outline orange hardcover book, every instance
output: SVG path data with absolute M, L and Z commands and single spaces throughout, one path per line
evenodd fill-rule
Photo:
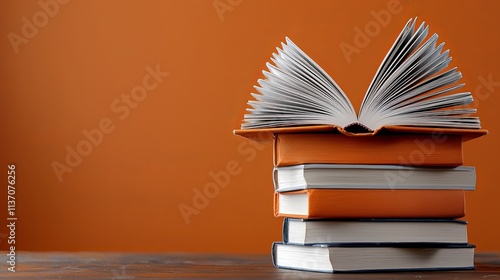
M 370 138 L 374 136 L 391 135 L 391 136 L 408 134 L 409 135 L 435 135 L 435 137 L 441 137 L 444 135 L 457 136 L 461 136 L 463 141 L 471 140 L 488 134 L 488 130 L 484 129 L 441 128 L 433 127 L 391 126 L 384 126 L 373 131 L 365 132 L 351 132 L 347 131 L 342 127 L 335 125 L 305 125 L 303 126 L 278 127 L 247 129 L 237 129 L 233 130 L 233 134 L 258 142 L 266 142 L 272 140 L 276 135 L 283 134 L 322 133 L 328 133 L 341 134 L 346 136 L 364 138 Z
M 360 190 L 338 189 L 307 189 L 309 190 L 275 193 L 274 202 L 275 217 L 285 217 L 310 219 L 319 218 L 453 218 L 462 218 L 465 214 L 465 194 L 463 190 Z
M 378 135 L 371 137 L 351 137 L 338 133 L 282 133 L 275 135 L 273 159 L 275 166 L 288 166 L 308 163 L 327 164 L 384 164 L 418 166 L 458 166 L 463 164 L 462 145 L 462 135 L 454 135 L 412 134 L 390 135 Z

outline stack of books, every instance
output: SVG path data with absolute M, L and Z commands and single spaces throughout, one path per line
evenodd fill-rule
M 476 174 L 474 167 L 462 166 L 462 135 L 446 135 L 446 141 L 432 142 L 432 136 L 423 134 L 379 135 L 368 137 L 356 137 L 331 132 L 327 133 L 306 133 L 276 134 L 274 142 L 275 167 L 273 173 L 275 192 L 275 216 L 284 217 L 283 242 L 273 244 L 273 260 L 276 267 L 327 272 L 343 271 L 398 270 L 425 269 L 473 269 L 474 246 L 468 243 L 466 222 L 458 219 L 465 215 L 465 190 L 475 190 Z M 418 153 L 421 159 L 413 165 L 402 165 L 411 161 L 400 161 Z M 426 143 L 429 153 L 425 153 L 419 143 Z
M 308 56 L 288 38 L 273 57 L 263 80 L 259 80 L 258 94 L 254 94 L 241 128 L 234 133 L 253 140 L 261 140 L 272 137 L 274 144 L 274 212 L 276 217 L 284 217 L 283 240 L 272 245 L 273 262 L 276 267 L 311 271 L 326 272 L 474 269 L 474 246 L 468 242 L 466 221 L 460 220 L 465 214 L 465 192 L 476 188 L 476 172 L 474 167 L 463 165 L 463 142 L 487 134 L 480 126 L 479 118 L 474 116 L 475 109 L 467 107 L 473 102 L 470 92 L 455 92 L 464 84 L 457 84 L 462 75 L 455 68 L 447 69 L 450 59 L 442 44 L 438 45 L 436 33 L 426 40 L 428 28 L 423 22 L 417 29 L 415 20 L 411 19 L 403 29 L 383 61 L 366 94 L 357 117 L 350 101 L 334 81 Z

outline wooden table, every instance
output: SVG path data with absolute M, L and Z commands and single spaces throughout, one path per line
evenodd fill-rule
M 36 252 L 18 252 L 17 256 L 15 273 L 7 271 L 8 265 L 3 261 L 0 278 L 7 279 L 138 279 L 142 278 L 163 279 L 275 279 L 432 279 L 500 279 L 500 254 L 476 254 L 476 270 L 469 271 L 423 272 L 383 273 L 329 274 L 305 272 L 279 269 L 275 269 L 271 263 L 270 255 L 228 255 L 206 254 L 172 254 L 114 253 L 64 253 L 52 252 L 46 253 Z

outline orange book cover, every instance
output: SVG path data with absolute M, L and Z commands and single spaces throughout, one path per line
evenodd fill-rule
M 462 136 L 463 141 L 466 141 L 480 137 L 488 134 L 488 130 L 484 129 L 468 129 L 448 128 L 426 127 L 404 126 L 384 126 L 374 131 L 358 133 L 350 132 L 339 126 L 333 125 L 311 125 L 309 126 L 300 126 L 278 127 L 269 128 L 247 129 L 237 129 L 233 130 L 233 134 L 255 141 L 264 142 L 272 140 L 277 134 L 294 133 L 322 133 L 326 132 L 331 133 L 336 133 L 354 137 L 369 137 L 379 135 L 392 135 L 409 134 L 413 135 L 417 134 L 432 135 L 458 135 Z
M 465 194 L 463 190 L 374 190 L 322 189 L 310 189 L 298 191 L 279 193 L 275 193 L 274 202 L 274 212 L 276 217 L 312 218 L 460 218 L 465 216 Z
M 458 166 L 463 164 L 462 145 L 462 135 L 414 134 L 386 135 L 377 135 L 373 137 L 351 137 L 338 133 L 281 133 L 274 136 L 274 144 L 273 161 L 275 166 L 286 166 L 309 163 L 328 164 L 384 164 L 418 166 Z

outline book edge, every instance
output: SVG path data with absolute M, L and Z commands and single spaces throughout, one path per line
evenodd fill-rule
M 333 125 L 313 125 L 311 126 L 296 126 L 272 128 L 244 129 L 237 129 L 233 130 L 233 134 L 239 136 L 255 141 L 262 142 L 273 140 L 276 134 L 285 133 L 316 133 L 320 132 L 333 133 L 340 133 L 347 136 L 356 137 L 366 137 L 378 135 L 397 134 L 418 134 L 463 135 L 463 141 L 468 141 L 488 134 L 490 132 L 485 129 L 468 129 L 448 128 L 426 127 L 396 126 L 385 126 L 369 133 L 353 133 L 345 131 L 343 128 Z
M 310 270 L 293 267 L 281 266 L 277 264 L 276 251 L 278 245 L 291 246 L 303 246 L 299 245 L 285 244 L 282 242 L 277 241 L 272 243 L 272 250 L 271 254 L 273 266 L 279 269 L 288 269 L 300 271 L 309 271 L 325 273 L 360 273 L 383 272 L 400 272 L 423 271 L 441 271 L 464 270 L 474 270 L 475 268 L 474 261 L 472 266 L 457 267 L 445 267 L 423 268 L 409 268 L 387 269 L 381 269 L 345 270 L 338 270 L 334 269 L 330 270 L 318 270 L 310 269 Z M 439 247 L 437 248 L 456 249 L 460 249 L 469 248 L 473 250 L 477 247 L 473 244 L 467 243 L 469 244 L 457 246 L 449 246 Z M 331 247 L 341 247 L 339 246 L 327 246 L 323 244 L 318 245 L 319 246 L 328 248 Z M 360 246 L 363 247 L 382 247 L 380 246 Z M 304 246 L 307 247 L 313 247 L 311 246 Z

